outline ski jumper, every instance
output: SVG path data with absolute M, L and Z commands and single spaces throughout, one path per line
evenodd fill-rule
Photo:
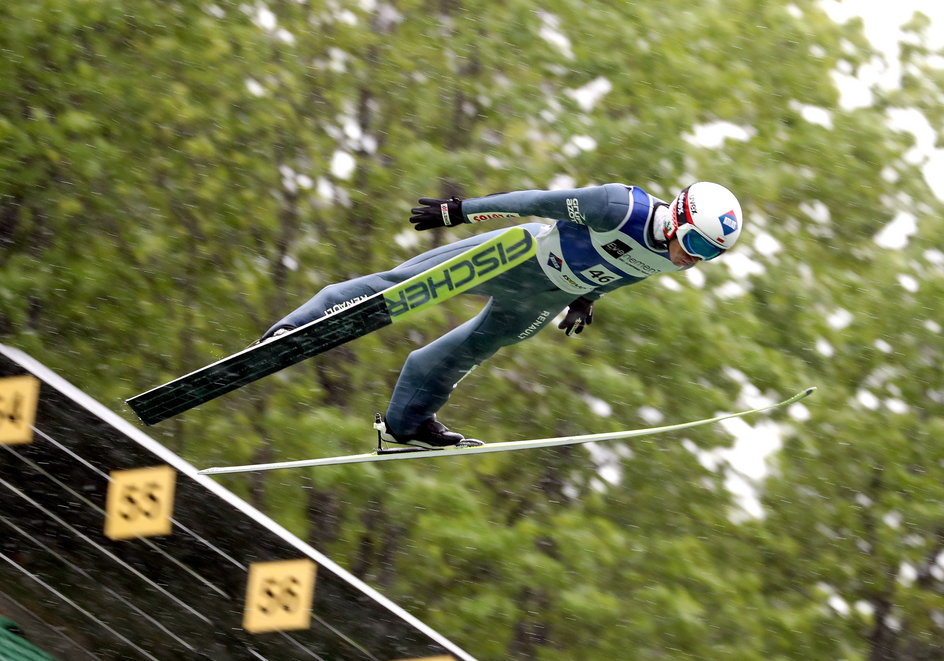
M 681 270 L 670 261 L 667 247 L 655 241 L 652 226 L 656 207 L 666 204 L 637 187 L 615 183 L 578 189 L 547 191 L 520 191 L 462 200 L 462 213 L 469 222 L 534 216 L 556 220 L 556 224 L 528 223 L 522 226 L 537 238 L 536 256 L 468 292 L 490 298 L 478 315 L 429 344 L 412 352 L 403 366 L 386 413 L 387 428 L 398 437 L 407 437 L 442 407 L 460 380 L 501 348 L 532 337 L 579 296 L 594 300 L 606 292 L 641 281 L 650 275 Z M 363 297 L 375 294 L 491 238 L 497 231 L 477 235 L 427 251 L 390 270 L 328 286 L 266 331 L 265 338 L 281 327 L 298 327 Z

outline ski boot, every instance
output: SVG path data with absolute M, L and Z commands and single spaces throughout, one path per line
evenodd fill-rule
M 428 449 L 465 448 L 485 445 L 482 441 L 465 438 L 459 433 L 450 431 L 434 416 L 423 422 L 411 439 L 400 439 L 387 429 L 386 422 L 378 412 L 375 416 L 374 428 L 378 431 L 378 446 L 383 442 L 394 443 Z
M 277 329 L 268 337 L 262 337 L 254 341 L 245 348 L 251 348 L 271 341 L 295 329 L 295 326 L 284 326 Z

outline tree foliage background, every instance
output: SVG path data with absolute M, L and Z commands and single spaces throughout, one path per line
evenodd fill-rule
M 737 192 L 748 217 L 735 253 L 685 276 L 664 276 L 612 294 L 597 305 L 597 322 L 576 342 L 553 330 L 503 352 L 465 381 L 441 417 L 468 435 L 498 440 L 615 430 L 697 418 L 779 398 L 809 384 L 821 387 L 814 399 L 755 427 L 782 445 L 758 484 L 763 516 L 748 513 L 730 491 L 732 428 L 722 426 L 598 447 L 397 466 L 352 466 L 224 479 L 228 485 L 481 659 L 944 659 L 944 469 L 941 298 L 944 288 L 941 206 L 922 174 L 911 134 L 889 129 L 889 112 L 910 111 L 942 136 L 944 79 L 940 56 L 925 45 L 929 22 L 918 14 L 910 24 L 898 90 L 874 90 L 870 106 L 842 108 L 835 71 L 851 76 L 876 57 L 857 22 L 837 26 L 813 0 L 631 3 L 509 0 L 295 0 L 144 3 L 121 0 L 9 0 L 0 5 L 0 341 L 22 348 L 126 416 L 123 399 L 241 348 L 325 284 L 381 268 L 478 228 L 416 234 L 405 220 L 416 197 L 626 182 L 668 199 L 693 179 L 716 179 Z M 481 302 L 461 299 L 429 312 L 403 330 L 386 329 L 148 431 L 199 466 L 361 452 L 371 441 L 371 413 L 383 409 L 405 354 L 473 314 Z M 704 147 L 705 127 L 727 127 L 730 138 Z M 890 248 L 883 245 L 911 223 L 918 230 Z

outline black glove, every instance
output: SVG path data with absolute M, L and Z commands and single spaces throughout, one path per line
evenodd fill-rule
M 566 335 L 579 334 L 584 330 L 584 325 L 589 326 L 593 320 L 593 301 L 582 297 L 572 302 L 565 317 L 558 326 L 558 328 L 565 331 Z
M 468 222 L 461 211 L 461 201 L 457 196 L 449 199 L 419 198 L 419 204 L 423 206 L 412 209 L 412 215 L 410 219 L 416 230 L 425 230 L 440 227 L 454 226 Z

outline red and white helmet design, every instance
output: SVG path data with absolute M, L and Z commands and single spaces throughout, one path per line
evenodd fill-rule
M 723 186 L 710 182 L 696 182 L 680 192 L 670 205 L 670 213 L 665 221 L 664 234 L 668 241 L 677 235 L 687 252 L 703 259 L 711 259 L 734 246 L 740 234 L 743 216 L 739 202 L 732 192 Z

